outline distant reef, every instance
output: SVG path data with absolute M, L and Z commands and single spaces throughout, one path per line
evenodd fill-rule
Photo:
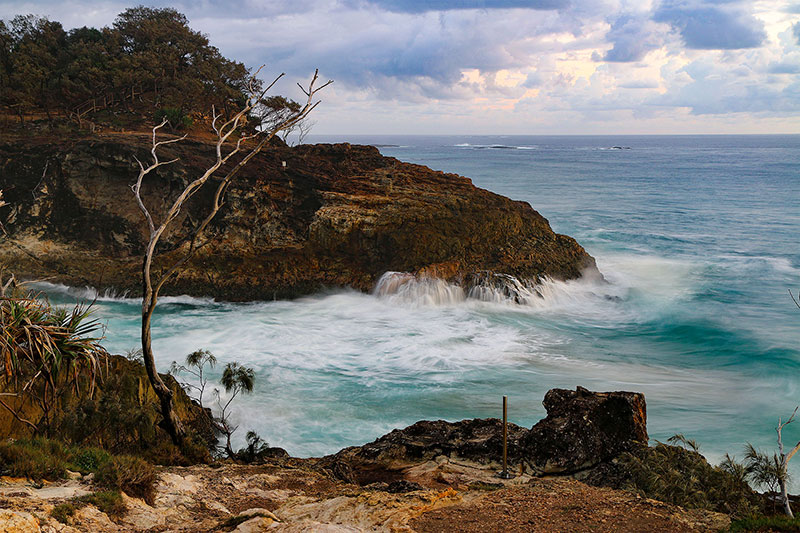
M 510 275 L 533 283 L 545 277 L 564 280 L 580 277 L 586 271 L 597 273 L 594 259 L 571 237 L 554 233 L 547 220 L 525 202 L 514 201 L 474 186 L 470 179 L 382 156 L 375 147 L 344 144 L 301 145 L 293 148 L 275 141 L 245 167 L 227 193 L 226 205 L 206 232 L 211 241 L 162 292 L 169 294 L 186 294 L 238 301 L 296 297 L 328 288 L 349 287 L 368 292 L 384 272 L 396 271 L 441 278 L 464 286 L 484 282 L 494 274 Z M 0 261 L 21 277 L 43 278 L 73 286 L 89 286 L 137 295 L 140 291 L 140 268 L 146 228 L 129 187 L 138 173 L 134 157 L 149 161 L 149 138 L 142 134 L 109 134 L 57 138 L 49 136 L 0 141 L 0 187 L 9 205 L 0 210 L 6 234 L 0 241 Z M 163 147 L 162 160 L 180 158 L 147 180 L 142 190 L 145 201 L 162 209 L 210 163 L 214 146 L 201 140 L 189 140 Z M 197 194 L 163 240 L 161 264 L 178 254 L 189 229 L 200 221 L 211 198 L 211 190 Z

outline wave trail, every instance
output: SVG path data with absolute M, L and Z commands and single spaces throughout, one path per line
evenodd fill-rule
M 457 304 L 470 300 L 498 304 L 523 306 L 533 308 L 550 308 L 571 303 L 588 298 L 609 300 L 616 300 L 619 296 L 598 294 L 601 290 L 604 294 L 602 278 L 590 277 L 565 282 L 544 278 L 538 282 L 530 280 L 522 280 L 510 275 L 490 272 L 480 272 L 469 276 L 460 284 L 450 283 L 442 279 L 416 275 L 406 272 L 395 272 L 391 271 L 383 274 L 376 284 L 372 294 L 378 297 L 416 306 L 436 306 Z

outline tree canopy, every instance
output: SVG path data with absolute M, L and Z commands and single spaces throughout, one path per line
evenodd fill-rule
M 225 58 L 206 36 L 190 28 L 186 17 L 175 9 L 138 6 L 128 9 L 118 15 L 112 26 L 99 29 L 86 27 L 66 31 L 60 23 L 32 15 L 17 16 L 9 21 L 0 21 L 0 105 L 23 118 L 23 114 L 44 113 L 52 120 L 54 115 L 78 116 L 111 106 L 144 112 L 149 122 L 155 109 L 179 110 L 182 114 L 209 113 L 212 106 L 223 113 L 242 106 L 251 72 L 244 64 Z

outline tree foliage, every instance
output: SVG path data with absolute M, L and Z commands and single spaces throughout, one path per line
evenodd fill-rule
M 187 18 L 175 9 L 138 6 L 126 10 L 118 15 L 112 26 L 99 29 L 86 27 L 67 30 L 58 22 L 31 15 L 17 16 L 8 21 L 0 21 L 0 105 L 22 117 L 25 113 L 42 112 L 52 119 L 53 114 L 74 114 L 82 104 L 96 99 L 125 108 L 149 109 L 148 122 L 157 109 L 174 109 L 187 115 L 191 112 L 206 112 L 213 107 L 225 113 L 242 107 L 251 73 L 244 64 L 225 58 L 206 36 L 190 28 Z
M 238 425 L 233 425 L 230 419 L 230 406 L 234 399 L 240 394 L 248 394 L 252 393 L 255 383 L 255 374 L 252 368 L 246 367 L 237 362 L 231 362 L 226 365 L 220 379 L 220 383 L 224 388 L 227 395 L 227 400 L 223 402 L 219 389 L 214 389 L 219 415 L 217 419 L 218 428 L 226 437 L 226 441 L 225 450 L 229 457 L 235 456 L 231 443 L 231 436 L 238 429 Z

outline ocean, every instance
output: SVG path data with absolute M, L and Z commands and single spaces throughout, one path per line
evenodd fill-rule
M 367 294 L 338 289 L 293 301 L 230 303 L 187 297 L 162 298 L 154 324 L 154 348 L 161 370 L 198 348 L 210 349 L 222 363 L 234 360 L 256 368 L 255 393 L 237 400 L 238 443 L 250 429 L 296 456 L 318 456 L 363 443 L 422 419 L 457 419 L 500 416 L 502 395 L 509 396 L 509 420 L 529 427 L 546 415 L 540 400 L 553 387 L 640 391 L 647 396 L 649 436 L 662 441 L 679 432 L 700 443 L 700 451 L 716 463 L 726 452 L 741 456 L 746 441 L 770 451 L 775 448 L 775 427 L 779 417 L 787 418 L 800 402 L 800 313 L 787 292 L 800 290 L 800 136 L 770 136 L 389 136 L 313 137 L 310 142 L 347 142 L 378 145 L 384 155 L 471 177 L 475 185 L 530 204 L 549 220 L 554 230 L 575 237 L 597 261 L 606 281 L 547 282 L 525 306 L 491 295 L 481 300 L 465 298 L 463 292 L 441 284 L 419 284 L 400 291 Z M 95 314 L 107 324 L 105 347 L 117 354 L 137 346 L 139 301 L 100 294 Z M 96 295 L 91 290 L 50 286 L 46 289 L 58 303 Z M 800 421 L 784 430 L 785 442 L 800 440 Z

